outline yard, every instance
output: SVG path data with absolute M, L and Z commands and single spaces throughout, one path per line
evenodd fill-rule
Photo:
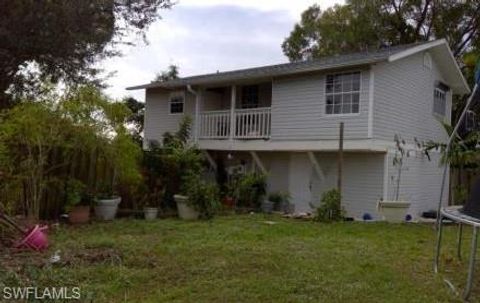
M 96 223 L 82 227 L 60 226 L 51 236 L 53 245 L 46 254 L 19 253 L 9 257 L 4 250 L 1 254 L 0 280 L 7 286 L 80 286 L 83 299 L 93 298 L 97 302 L 455 302 L 455 298 L 443 282 L 443 275 L 434 276 L 432 269 L 434 234 L 432 225 L 372 223 L 339 223 L 325 224 L 259 215 L 222 216 L 209 221 L 186 222 L 174 219 L 151 221 L 123 219 L 108 223 Z M 447 226 L 442 264 L 442 270 L 457 287 L 464 285 L 466 264 L 455 260 L 455 229 Z M 60 250 L 60 262 L 50 265 L 48 259 L 56 250 Z M 480 285 L 476 282 L 472 302 L 480 298 Z M 468 241 L 464 241 L 466 253 Z

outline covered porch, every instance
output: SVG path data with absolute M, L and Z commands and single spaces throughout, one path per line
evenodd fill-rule
M 272 89 L 271 81 L 266 83 L 236 85 L 219 87 L 210 87 L 202 89 L 200 98 L 201 100 L 199 108 L 196 112 L 196 133 L 197 139 L 203 140 L 242 139 L 240 140 L 259 139 L 269 140 L 271 132 L 271 111 Z

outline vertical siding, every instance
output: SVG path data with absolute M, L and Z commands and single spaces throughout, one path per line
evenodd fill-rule
M 162 141 L 163 134 L 166 132 L 172 132 L 176 131 L 181 120 L 185 115 L 189 115 L 194 119 L 195 98 L 187 92 L 185 94 L 186 98 L 185 103 L 184 114 L 175 114 L 173 115 L 169 114 L 169 92 L 162 90 L 148 90 L 147 88 L 146 95 L 145 134 L 145 142 L 148 142 L 152 140 L 160 142 Z
M 437 118 L 432 114 L 433 108 L 433 96 L 434 84 L 437 80 L 444 81 L 434 61 L 431 69 L 424 67 L 423 62 L 424 53 L 420 53 L 392 63 L 384 63 L 374 66 L 375 80 L 373 134 L 374 138 L 392 141 L 395 134 L 399 134 L 408 141 L 415 139 L 441 141 L 446 139 L 446 134 Z M 450 117 L 451 101 L 451 94 L 447 96 L 447 116 Z
M 326 74 L 320 74 L 294 77 L 282 79 L 274 79 L 272 87 L 272 140 L 308 140 L 337 139 L 338 135 L 338 126 L 341 121 L 345 122 L 345 139 L 352 139 L 367 138 L 368 132 L 368 102 L 369 74 L 368 70 L 362 70 L 361 78 L 360 112 L 356 115 L 335 116 L 325 114 L 325 82 Z

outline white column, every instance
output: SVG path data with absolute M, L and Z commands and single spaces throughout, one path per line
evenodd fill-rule
M 374 66 L 370 67 L 369 81 L 369 85 L 368 100 L 369 100 L 368 107 L 368 130 L 367 137 L 369 138 L 373 138 L 373 129 L 374 109 L 374 88 L 375 90 L 374 83 L 374 69 L 373 71 Z
M 232 142 L 233 141 L 235 133 L 236 125 L 235 113 L 236 93 L 236 86 L 234 85 L 232 85 L 231 90 L 231 95 L 230 114 L 230 133 L 229 138 Z
M 202 90 L 198 90 L 196 95 L 195 96 L 195 114 L 194 133 L 194 139 L 195 143 L 198 143 L 199 134 L 200 120 L 199 122 L 200 104 L 201 100 Z

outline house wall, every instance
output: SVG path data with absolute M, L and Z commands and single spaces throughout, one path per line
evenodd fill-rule
M 430 153 L 430 159 L 420 151 L 414 152 L 410 151 L 410 156 L 405 158 L 401 174 L 399 190 L 399 199 L 412 202 L 408 212 L 415 219 L 419 218 L 423 212 L 437 209 L 440 195 L 443 167 L 440 163 L 441 155 L 436 152 Z M 392 152 L 388 154 L 388 186 L 387 199 L 394 199 L 396 195 L 398 175 L 398 166 L 393 166 L 393 159 L 396 154 Z M 447 174 L 446 184 L 447 184 L 443 199 L 443 205 L 448 204 L 448 194 L 449 174 Z
M 319 179 L 306 152 L 285 152 L 281 153 L 271 152 L 260 152 L 259 155 L 268 171 L 268 191 L 288 191 L 291 197 L 291 202 L 295 204 L 295 212 L 312 212 L 311 205 L 319 206 L 321 195 L 326 191 L 337 187 L 337 155 L 333 153 L 314 153 L 315 156 L 325 175 L 325 179 Z M 384 161 L 384 154 L 362 153 L 348 153 L 344 154 L 343 204 L 348 216 L 360 218 L 367 212 L 376 218 L 380 218 L 376 212 L 376 203 L 383 197 Z
M 433 97 L 435 81 L 441 81 L 448 84 L 443 78 L 435 61 L 433 61 L 431 70 L 423 65 L 424 52 L 390 63 L 382 63 L 374 66 L 374 105 L 373 138 L 392 141 L 396 133 L 412 144 L 415 137 L 421 141 L 433 140 L 438 141 L 445 141 L 447 136 L 438 118 L 433 115 Z M 447 98 L 447 117 L 450 117 L 452 93 L 448 93 Z
M 305 140 L 338 139 L 339 122 L 345 122 L 345 139 L 356 139 L 367 138 L 368 128 L 368 120 L 369 100 L 368 96 L 369 84 L 369 70 L 363 69 L 361 75 L 361 89 L 359 114 L 343 115 L 325 115 L 325 86 L 326 74 L 317 74 L 277 79 L 273 79 L 272 90 L 272 128 L 271 140 Z
M 175 132 L 178 128 L 179 123 L 185 115 L 190 115 L 194 120 L 195 104 L 195 97 L 191 94 L 185 91 L 185 101 L 184 114 L 169 114 L 169 98 L 170 92 L 168 91 L 156 89 L 146 89 L 146 98 L 145 129 L 144 134 L 145 138 L 144 143 L 152 140 L 160 142 L 162 141 L 163 134 L 166 132 Z
M 362 218 L 363 214 L 368 213 L 375 218 L 379 218 L 376 209 L 377 202 L 383 197 L 383 190 L 384 154 L 378 153 L 344 153 L 343 190 L 342 206 L 346 209 L 347 216 L 357 218 Z M 321 180 L 316 174 L 312 174 L 311 186 L 312 190 L 312 201 L 314 205 L 319 205 L 321 196 L 324 192 L 337 187 L 338 163 L 336 153 L 315 153 L 317 160 L 324 171 L 325 179 Z

